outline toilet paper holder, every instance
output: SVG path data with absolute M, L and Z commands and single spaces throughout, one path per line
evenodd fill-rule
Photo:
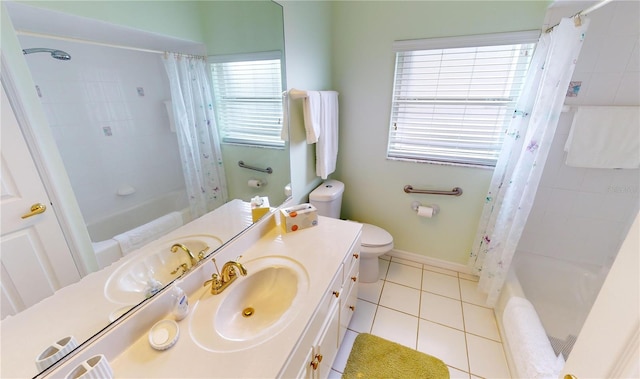
M 424 206 L 418 201 L 415 201 L 411 203 L 411 209 L 416 212 L 417 212 L 420 206 Z M 433 210 L 433 214 L 434 216 L 440 212 L 440 209 L 438 205 L 436 204 L 432 204 L 434 205 L 427 205 L 427 206 L 432 208 Z

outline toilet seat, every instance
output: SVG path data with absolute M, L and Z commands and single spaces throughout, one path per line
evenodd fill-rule
M 385 246 L 393 243 L 393 237 L 385 230 L 379 227 L 370 224 L 362 223 L 363 227 L 362 229 L 361 242 L 361 247 L 370 247 L 372 248 Z

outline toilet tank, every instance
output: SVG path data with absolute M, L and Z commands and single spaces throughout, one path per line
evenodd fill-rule
M 309 194 L 309 200 L 312 205 L 317 208 L 319 215 L 338 219 L 340 217 L 342 197 L 344 190 L 344 185 L 342 182 L 335 180 L 326 180 Z

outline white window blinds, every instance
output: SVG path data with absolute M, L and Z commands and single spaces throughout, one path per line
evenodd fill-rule
M 282 124 L 282 81 L 280 52 L 263 53 L 226 56 L 210 56 L 213 91 L 217 122 L 220 129 L 222 143 L 238 144 L 267 147 L 283 147 L 285 142 L 280 139 Z
M 387 158 L 399 159 L 463 165 L 493 167 L 496 163 L 506 129 L 513 115 L 516 101 L 520 93 L 539 32 L 535 31 L 481 36 L 447 38 L 413 41 L 400 41 L 393 44 L 396 55 L 396 63 Z

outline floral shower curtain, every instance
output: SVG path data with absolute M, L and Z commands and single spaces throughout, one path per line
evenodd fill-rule
M 493 306 L 498 298 L 532 206 L 561 112 L 569 85 L 588 25 L 588 18 L 564 18 L 552 31 L 541 36 L 532 59 L 527 78 L 512 121 L 506 133 L 504 144 L 493 175 L 470 256 L 469 264 L 474 272 L 480 276 L 479 289 L 488 294 L 487 305 Z
M 212 97 L 204 58 L 167 53 L 164 57 L 164 63 L 170 82 L 172 104 L 177 135 L 186 186 L 192 217 L 197 218 L 215 209 L 226 202 L 228 197 L 217 128 L 215 122 Z

